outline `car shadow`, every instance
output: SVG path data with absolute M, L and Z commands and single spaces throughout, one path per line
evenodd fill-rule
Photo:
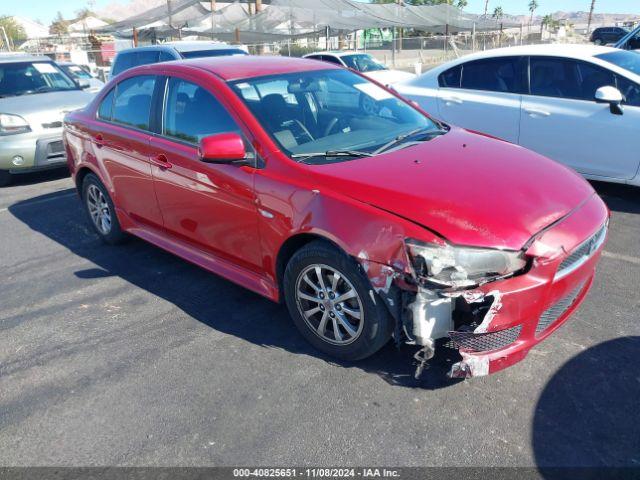
M 28 173 L 24 173 L 13 175 L 10 186 L 14 187 L 17 186 L 23 186 L 32 185 L 45 182 L 62 179 L 70 176 L 68 168 L 64 164 L 63 166 L 51 169 Z
M 607 341 L 587 349 L 567 362 L 554 374 L 545 387 L 536 406 L 532 431 L 532 444 L 536 462 L 542 476 L 549 479 L 584 478 L 602 479 L 607 478 L 640 478 L 640 410 L 637 405 L 640 398 L 640 375 L 638 367 L 638 355 L 640 351 L 640 336 L 628 336 Z
M 30 228 L 63 246 L 73 253 L 92 262 L 95 267 L 74 272 L 75 277 L 82 279 L 96 279 L 116 276 L 171 303 L 196 320 L 216 330 L 262 346 L 279 348 L 297 354 L 310 355 L 342 368 L 356 368 L 378 375 L 391 385 L 410 388 L 439 389 L 459 382 L 447 378 L 446 374 L 452 363 L 459 360 L 457 351 L 444 347 L 418 381 L 414 377 L 415 366 L 413 355 L 418 348 L 404 345 L 397 349 L 392 341 L 372 357 L 358 362 L 341 362 L 324 355 L 309 345 L 297 331 L 284 305 L 279 305 L 134 237 L 122 246 L 105 246 L 90 228 L 79 200 L 71 188 L 13 204 L 8 209 L 11 214 Z M 45 199 L 48 205 L 48 209 L 36 208 Z
M 606 203 L 610 210 L 625 213 L 640 213 L 640 187 L 627 185 L 603 182 L 591 181 L 593 187 Z

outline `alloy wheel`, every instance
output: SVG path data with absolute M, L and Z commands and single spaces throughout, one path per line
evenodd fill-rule
M 108 202 L 101 190 L 95 185 L 90 185 L 87 190 L 87 198 L 86 202 L 90 216 L 94 224 L 100 233 L 107 236 L 111 230 L 112 221 L 111 212 Z
M 299 275 L 296 282 L 296 301 L 298 309 L 309 328 L 324 341 L 337 345 L 346 345 L 351 343 L 359 337 L 363 329 L 364 323 L 364 311 L 362 302 L 356 290 L 349 280 L 335 268 L 322 264 L 313 264 L 306 267 Z

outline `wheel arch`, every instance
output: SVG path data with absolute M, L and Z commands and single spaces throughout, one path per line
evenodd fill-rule
M 284 273 L 288 263 L 295 253 L 308 244 L 315 241 L 323 241 L 345 255 L 350 256 L 341 246 L 329 237 L 316 232 L 306 232 L 302 233 L 298 233 L 287 238 L 280 247 L 276 259 L 276 277 L 279 295 L 278 296 L 280 304 L 284 301 L 283 286 Z

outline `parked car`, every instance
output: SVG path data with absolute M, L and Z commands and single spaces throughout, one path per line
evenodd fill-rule
M 95 93 L 101 90 L 105 83 L 94 77 L 86 70 L 77 64 L 70 62 L 57 62 L 57 63 L 65 73 L 77 82 L 82 86 L 86 86 L 86 92 Z
M 590 179 L 640 185 L 640 140 L 638 127 L 640 123 L 640 55 L 611 48 L 586 45 L 535 45 L 493 50 L 466 56 L 434 68 L 418 78 L 395 86 L 398 92 L 443 120 L 463 127 L 492 135 L 535 151 L 571 167 Z
M 629 30 L 623 27 L 599 27 L 594 30 L 591 35 L 590 41 L 597 45 L 601 45 L 612 44 L 616 42 L 629 33 Z
M 115 57 L 110 74 L 110 78 L 136 66 L 185 59 L 208 57 L 238 55 L 247 55 L 247 52 L 241 46 L 231 45 L 219 42 L 201 41 L 177 41 L 175 42 L 167 42 L 162 44 L 121 50 Z
M 365 53 L 348 51 L 324 51 L 305 55 L 304 58 L 318 60 L 334 64 L 353 69 L 378 82 L 384 85 L 391 85 L 397 82 L 414 78 L 415 74 L 399 70 L 393 70 L 389 68 L 369 54 Z
M 372 355 L 392 338 L 421 346 L 420 358 L 427 361 L 434 353 L 436 341 L 450 337 L 462 356 L 449 373 L 454 378 L 489 374 L 522 360 L 531 348 L 559 327 L 583 300 L 591 284 L 607 231 L 608 209 L 586 181 L 566 167 L 520 147 L 435 121 L 410 103 L 355 72 L 321 62 L 280 57 L 244 56 L 202 59 L 131 69 L 109 82 L 87 109 L 70 113 L 65 120 L 65 142 L 69 152 L 69 166 L 94 231 L 107 243 L 118 243 L 133 234 L 275 301 L 285 301 L 293 320 L 305 338 L 318 349 L 339 359 L 356 360 Z
M 10 183 L 14 174 L 31 172 L 37 170 L 65 166 L 65 153 L 62 141 L 62 121 L 65 113 L 85 106 L 94 96 L 84 91 L 52 61 L 48 57 L 21 55 L 2 55 L 0 59 L 0 186 L 5 186 Z
M 615 43 L 613 47 L 626 50 L 640 50 L 640 24 L 639 26 L 627 34 Z

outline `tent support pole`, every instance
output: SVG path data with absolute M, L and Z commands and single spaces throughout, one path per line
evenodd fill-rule
M 133 27 L 133 41 L 134 47 L 137 47 L 138 45 L 138 32 L 136 27 Z

